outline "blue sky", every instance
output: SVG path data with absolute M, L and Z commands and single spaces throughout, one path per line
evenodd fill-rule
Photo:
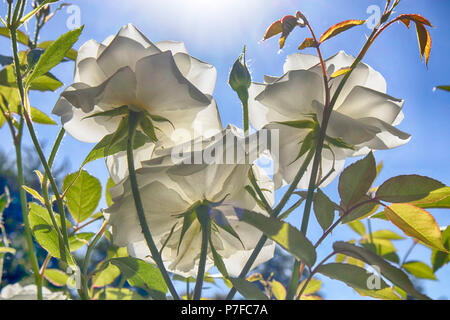
M 105 1 L 74 0 L 70 2 L 80 7 L 81 23 L 86 25 L 77 47 L 89 39 L 101 41 L 108 36 L 117 32 L 121 26 L 130 22 L 136 25 L 153 41 L 169 40 L 184 41 L 190 54 L 214 65 L 219 70 L 215 94 L 224 126 L 229 123 L 242 126 L 240 102 L 227 83 L 229 69 L 246 44 L 247 56 L 253 79 L 261 82 L 264 74 L 281 75 L 286 55 L 296 52 L 298 46 L 307 35 L 305 30 L 296 29 L 289 38 L 283 51 L 278 54 L 278 41 L 274 39 L 264 43 L 260 41 L 268 25 L 285 15 L 301 10 L 308 18 L 318 35 L 334 24 L 349 19 L 368 19 L 367 8 L 372 5 L 383 7 L 385 2 L 380 0 L 359 1 L 337 0 L 245 0 L 155 0 Z M 405 119 L 399 128 L 413 135 L 410 143 L 395 150 L 376 152 L 376 161 L 384 161 L 385 167 L 377 182 L 381 183 L 391 176 L 414 173 L 437 178 L 448 185 L 450 181 L 449 165 L 450 161 L 449 139 L 450 94 L 443 92 L 432 92 L 435 85 L 450 84 L 450 62 L 448 58 L 450 22 L 448 15 L 450 4 L 449 0 L 404 0 L 397 9 L 398 13 L 420 13 L 431 21 L 435 27 L 430 31 L 433 39 L 433 47 L 429 67 L 421 62 L 414 28 L 407 30 L 402 24 L 394 25 L 378 39 L 365 58 L 365 62 L 383 74 L 387 81 L 389 94 L 405 99 Z M 349 31 L 325 44 L 323 50 L 325 56 L 330 56 L 340 50 L 356 55 L 370 32 L 365 25 Z M 71 164 L 71 169 L 75 171 L 92 147 L 67 135 L 59 152 L 57 162 L 67 158 Z M 437 272 L 440 282 L 426 281 L 420 282 L 432 298 L 449 297 L 450 265 Z M 64 8 L 42 31 L 41 40 L 55 39 L 63 32 L 68 31 L 66 23 L 72 16 Z M 326 299 L 354 299 L 359 297 L 351 289 L 338 282 L 327 280 L 323 288 Z M 59 95 L 52 93 L 32 93 L 32 104 L 49 113 Z M 357 236 L 347 227 L 343 226 L 335 231 L 319 252 L 320 257 L 330 252 L 332 242 L 336 240 L 348 240 Z M 73 64 L 68 63 L 55 68 L 54 73 L 67 85 L 72 83 Z M 88 165 L 87 170 L 106 183 L 107 173 L 103 162 L 98 161 Z M 38 126 L 39 138 L 52 142 L 59 128 Z M 418 246 L 409 260 L 422 260 L 429 263 L 430 250 Z M 433 211 L 435 218 L 441 226 L 450 224 L 449 211 Z M 1 129 L 0 134 L 3 148 L 10 153 L 13 149 L 7 129 Z M 313 218 L 307 235 L 316 240 L 321 234 L 321 229 Z M 323 190 L 333 199 L 337 201 L 337 180 Z M 0 38 L 0 54 L 6 54 L 9 49 L 8 41 Z M 292 214 L 289 221 L 299 227 L 301 214 Z M 410 243 L 406 241 L 396 246 L 404 253 Z M 375 228 L 387 228 L 386 223 L 375 223 Z M 0 12 L 4 15 L 5 5 L 3 1 Z

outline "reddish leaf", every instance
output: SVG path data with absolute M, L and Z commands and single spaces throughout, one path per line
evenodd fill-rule
M 429 20 L 417 14 L 402 14 L 396 19 L 398 19 L 404 23 L 406 24 L 405 21 L 413 21 L 416 23 L 418 23 L 423 24 L 428 26 L 433 27 Z M 407 27 L 409 24 L 408 22 Z
M 326 31 L 321 37 L 319 42 L 322 43 L 327 40 L 351 28 L 355 26 L 361 25 L 365 23 L 367 21 L 363 20 L 348 20 L 339 23 L 333 26 Z
M 408 29 L 410 28 L 410 26 L 411 20 L 407 18 L 399 18 L 400 21 L 405 24 Z
M 277 20 L 267 29 L 263 39 L 263 41 L 268 39 L 280 33 L 282 33 L 283 29 L 281 20 Z
M 288 16 L 283 17 L 281 21 L 282 25 L 282 35 L 280 41 L 280 49 L 284 48 L 285 41 L 294 28 L 298 25 L 298 21 L 297 17 L 290 15 L 286 15 Z
M 428 66 L 429 59 L 431 51 L 432 43 L 431 37 L 428 31 L 423 24 L 419 23 L 416 22 L 416 27 L 419 44 L 421 56 L 421 58 L 425 57 L 426 65 Z
M 316 48 L 318 47 L 318 43 L 311 38 L 306 38 L 303 42 L 298 48 L 298 50 L 303 50 L 307 48 L 313 47 Z

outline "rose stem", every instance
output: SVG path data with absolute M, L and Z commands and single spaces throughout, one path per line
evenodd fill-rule
M 153 259 L 157 265 L 167 285 L 170 292 L 175 300 L 180 300 L 167 271 L 153 239 L 146 220 L 143 206 L 138 186 L 134 163 L 133 147 L 136 130 L 138 123 L 139 113 L 131 111 L 129 115 L 129 124 L 127 143 L 127 157 L 129 176 L 133 198 L 134 198 L 135 205 L 142 230 Z

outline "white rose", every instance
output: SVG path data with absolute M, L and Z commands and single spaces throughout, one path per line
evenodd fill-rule
M 183 216 L 189 209 L 203 201 L 216 204 L 210 206 L 210 215 L 214 225 L 211 232 L 212 243 L 222 257 L 230 275 L 238 276 L 262 235 L 260 231 L 238 219 L 234 209 L 241 208 L 252 210 L 267 215 L 244 188 L 250 184 L 248 174 L 253 165 L 244 163 L 241 158 L 236 164 L 225 164 L 220 161 L 204 161 L 200 164 L 174 164 L 171 151 L 166 150 L 166 155 L 143 163 L 143 167 L 136 171 L 138 183 L 144 207 L 146 219 L 153 237 L 159 250 L 167 242 L 162 253 L 162 258 L 169 271 L 186 276 L 194 276 L 197 272 L 202 239 L 200 225 L 197 219 L 192 223 L 180 243 L 183 221 Z M 105 211 L 113 228 L 113 242 L 119 246 L 127 246 L 130 255 L 151 262 L 150 253 L 140 227 L 128 179 L 111 189 L 114 205 Z M 242 142 L 244 137 L 233 126 L 202 144 L 202 149 L 196 151 L 206 157 L 221 149 L 223 139 L 237 139 Z M 253 167 L 256 179 L 271 205 L 274 201 L 273 181 L 257 167 Z M 265 262 L 273 257 L 275 245 L 272 241 L 268 241 L 252 267 Z M 238 235 L 239 239 L 219 226 L 226 221 Z M 209 247 L 206 266 L 207 270 L 214 265 L 212 253 Z M 185 153 L 185 159 L 190 159 L 193 152 Z M 230 152 L 231 146 L 223 152 Z
M 3 288 L 0 294 L 0 300 L 37 300 L 37 287 L 33 284 L 22 287 L 19 283 L 15 283 L 17 284 L 8 285 Z M 67 296 L 61 292 L 52 292 L 47 288 L 43 286 L 42 291 L 44 300 L 68 300 Z
M 79 49 L 76 65 L 74 83 L 63 92 L 53 111 L 56 115 L 60 116 L 65 129 L 74 137 L 82 141 L 94 143 L 98 142 L 107 135 L 112 134 L 117 128 L 122 116 L 85 118 L 97 113 L 115 109 L 125 105 L 136 111 L 145 111 L 154 116 L 160 116 L 170 120 L 171 124 L 167 122 L 154 122 L 158 142 L 156 146 L 169 147 L 177 143 L 187 141 L 199 136 L 211 136 L 221 131 L 222 127 L 216 104 L 212 96 L 216 81 L 217 71 L 213 66 L 190 56 L 183 43 L 167 41 L 152 43 L 134 26 L 130 24 L 121 28 L 117 35 L 109 37 L 102 44 L 92 39 Z M 126 155 L 124 151 L 106 159 L 112 178 L 117 182 L 127 175 Z M 150 143 L 135 151 L 135 165 L 139 168 L 141 160 L 149 160 L 156 144 Z
M 333 166 L 335 170 L 320 186 L 325 186 L 331 182 L 344 167 L 346 157 L 366 154 L 372 150 L 392 149 L 410 141 L 410 135 L 395 128 L 403 119 L 402 107 L 405 101 L 386 95 L 386 82 L 382 75 L 364 63 L 360 63 L 355 69 L 344 87 L 336 103 L 327 128 L 327 136 L 341 139 L 346 143 L 353 146 L 355 150 L 340 148 L 330 144 L 332 151 L 326 147 L 323 151 L 319 180 L 330 172 Z M 280 130 L 280 142 L 279 157 L 273 160 L 278 161 L 279 169 L 274 175 L 275 189 L 292 182 L 307 154 L 297 159 L 302 143 L 309 131 L 275 123 L 311 119 L 310 115 L 314 113 L 321 124 L 324 107 L 325 93 L 321 68 L 318 57 L 304 54 L 293 54 L 288 57 L 284 67 L 285 74 L 280 77 L 265 77 L 265 84 L 253 83 L 250 89 L 249 112 L 251 124 L 257 129 L 266 128 Z M 356 58 L 340 52 L 326 61 L 327 72 L 329 76 L 335 72 L 352 64 Z M 299 188 L 307 188 L 309 183 L 312 163 L 298 185 Z M 334 94 L 343 76 L 330 80 L 331 96 Z

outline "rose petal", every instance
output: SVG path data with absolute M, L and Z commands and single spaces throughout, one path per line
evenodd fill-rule
M 217 75 L 217 71 L 213 65 L 204 62 L 195 58 L 184 53 L 176 53 L 174 56 L 175 61 L 182 74 L 199 90 L 205 94 L 212 95 L 215 87 Z
M 98 106 L 103 109 L 105 108 L 109 109 L 120 106 L 137 104 L 136 99 L 136 79 L 133 72 L 130 68 L 126 67 L 119 70 L 110 78 L 97 87 L 85 87 L 78 89 L 73 86 L 65 90 L 61 95 L 76 108 L 80 108 L 86 113 L 93 110 L 94 106 Z
M 135 70 L 136 62 L 144 57 L 162 52 L 152 43 L 138 30 L 134 26 L 129 24 L 121 29 L 117 35 L 100 55 L 97 60 L 98 64 L 108 78 L 120 69 L 124 67 L 128 67 L 133 70 Z
M 206 107 L 211 103 L 210 99 L 201 92 L 183 76 L 176 65 L 171 53 L 166 51 L 161 53 L 146 57 L 138 61 L 136 65 L 136 75 L 138 86 L 137 95 L 142 107 L 151 102 L 151 106 L 147 106 L 150 113 L 160 114 L 161 112 L 173 110 L 185 110 L 192 108 Z
M 290 71 L 299 70 L 306 70 L 310 69 L 320 63 L 319 57 L 312 55 L 299 53 L 295 53 L 287 56 L 286 61 L 283 67 L 284 73 L 286 73 Z
M 255 99 L 257 101 L 283 115 L 292 119 L 298 119 L 306 113 L 313 112 L 312 100 L 323 101 L 324 99 L 323 83 L 321 77 L 311 71 L 299 70 L 297 71 L 291 71 L 287 73 L 276 82 L 272 84 L 267 85 L 265 90 L 260 93 Z
M 400 113 L 404 103 L 404 101 L 392 97 L 383 93 L 367 88 L 356 85 L 344 101 L 337 111 L 350 117 L 356 119 L 368 117 L 374 117 L 388 123 L 393 123 Z
M 138 183 L 147 222 L 151 232 L 154 237 L 158 237 L 168 232 L 172 227 L 176 220 L 174 216 L 184 213 L 188 209 L 190 205 L 180 197 L 179 193 L 169 188 L 154 178 L 164 179 L 163 174 L 155 175 L 151 180 L 154 182 L 147 183 L 148 176 L 143 177 L 138 175 Z M 121 246 L 126 246 L 130 243 L 144 240 L 135 206 L 134 198 L 130 194 L 126 193 L 119 198 L 113 198 L 114 204 L 104 212 L 110 215 L 109 223 L 113 226 L 114 244 Z
M 181 52 L 182 53 L 188 54 L 188 52 L 183 42 L 169 41 L 162 41 L 160 42 L 156 42 L 155 44 L 161 51 L 162 52 L 167 51 L 171 51 L 173 56 L 174 55 Z
M 337 111 L 331 113 L 329 123 L 327 129 L 327 135 L 334 138 L 341 138 L 345 142 L 352 145 L 357 145 L 369 141 L 374 138 L 377 133 L 382 132 L 379 128 L 365 123 L 359 120 L 351 118 L 344 114 L 342 114 Z M 323 110 L 323 105 L 315 102 L 316 113 L 318 117 L 320 123 L 322 122 Z
M 364 143 L 364 145 L 372 149 L 377 150 L 382 150 L 395 148 L 405 144 L 409 142 L 412 136 L 398 129 L 379 119 L 375 118 L 363 118 L 358 120 L 370 126 L 379 128 L 381 132 L 376 134 L 376 136 L 371 140 Z
M 249 89 L 249 104 L 248 106 L 250 123 L 255 129 L 259 130 L 267 124 L 271 122 L 279 122 L 292 120 L 292 118 L 282 115 L 272 108 L 267 107 L 259 101 L 255 99 L 266 88 L 266 84 L 252 83 Z

